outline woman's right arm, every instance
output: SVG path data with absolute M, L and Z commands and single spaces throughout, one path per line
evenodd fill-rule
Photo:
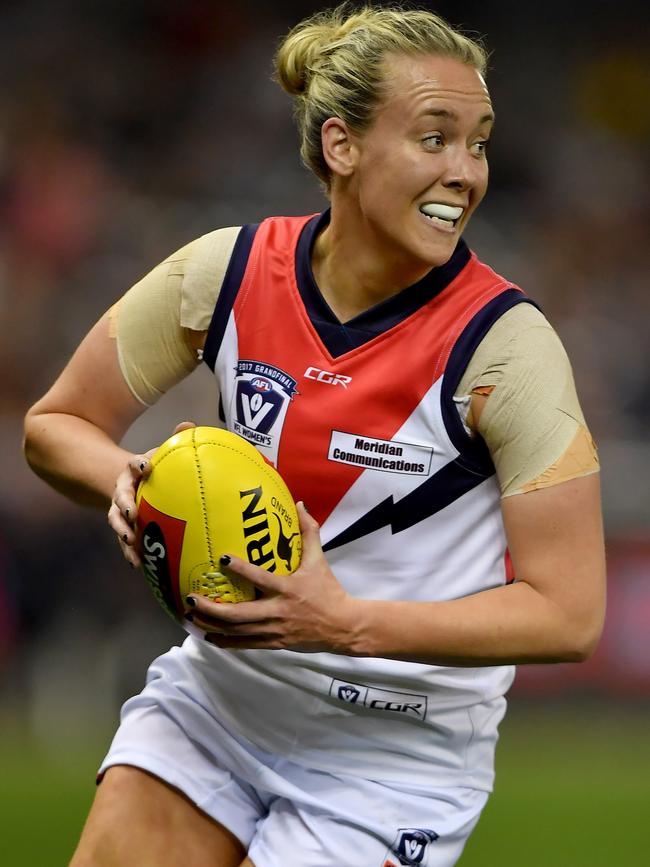
M 50 390 L 28 411 L 25 422 L 24 450 L 28 463 L 37 474 L 58 491 L 81 504 L 108 508 L 108 522 L 117 535 L 125 557 L 133 566 L 140 563 L 134 546 L 135 492 L 140 478 L 148 472 L 147 455 L 135 455 L 117 445 L 131 425 L 145 409 L 197 367 L 222 279 L 240 229 L 233 227 L 214 231 L 186 245 L 148 273 L 123 296 L 113 310 L 106 313 L 90 331 Z M 192 425 L 185 421 L 176 430 Z
M 135 546 L 135 495 L 139 480 L 149 472 L 148 456 L 152 453 L 134 454 L 120 447 L 118 443 L 135 420 L 148 407 L 136 399 L 127 385 L 119 365 L 116 340 L 110 335 L 110 313 L 106 313 L 90 331 L 50 390 L 28 411 L 25 421 L 24 451 L 27 461 L 36 474 L 61 493 L 80 504 L 108 509 L 108 522 L 116 534 L 125 559 L 134 567 L 140 566 L 140 558 Z M 195 350 L 201 348 L 205 336 L 204 332 L 189 332 L 188 341 Z M 173 433 L 192 426 L 193 422 L 181 422 Z
M 33 471 L 57 490 L 78 503 L 106 508 L 110 505 L 117 477 L 134 455 L 117 445 L 130 426 L 146 407 L 133 396 L 124 379 L 119 366 L 115 339 L 109 335 L 109 316 L 107 312 L 88 333 L 61 374 L 46 394 L 31 407 L 26 416 L 24 448 L 26 458 Z

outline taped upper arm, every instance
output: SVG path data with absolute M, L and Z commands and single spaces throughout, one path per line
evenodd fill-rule
M 469 423 L 486 441 L 494 462 L 502 493 L 506 496 L 543 488 L 598 471 L 599 466 L 596 450 L 584 420 L 577 396 L 570 363 L 557 335 L 543 315 L 530 304 L 520 304 L 508 311 L 488 333 L 477 350 L 461 382 L 458 393 L 480 395 L 473 398 L 473 410 L 481 409 Z
M 180 304 L 184 261 L 168 261 L 155 268 L 124 294 L 111 311 L 118 359 L 123 376 L 134 397 L 145 407 L 153 405 L 164 393 L 195 369 L 199 360 L 188 341 L 186 333 L 180 323 Z
M 153 405 L 163 394 L 195 369 L 201 359 L 198 352 L 202 347 L 239 229 L 239 227 L 216 230 L 186 245 L 147 274 L 124 295 L 111 311 L 112 329 L 116 340 L 119 363 L 125 380 L 135 398 L 145 406 Z

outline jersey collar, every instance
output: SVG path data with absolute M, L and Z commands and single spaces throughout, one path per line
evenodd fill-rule
M 466 265 L 472 255 L 464 240 L 460 239 L 453 254 L 447 263 L 430 271 L 424 278 L 393 296 L 377 304 L 344 323 L 340 322 L 323 297 L 315 280 L 311 264 L 313 247 L 318 234 L 328 225 L 330 218 L 330 208 L 307 222 L 299 237 L 296 253 L 296 276 L 298 289 L 310 321 L 332 357 L 338 357 L 362 345 L 394 327 L 419 309 L 449 285 Z

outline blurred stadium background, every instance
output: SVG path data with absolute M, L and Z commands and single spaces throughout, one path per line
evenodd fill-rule
M 270 60 L 277 38 L 299 19 L 324 4 L 297 1 L 223 3 L 216 0 L 57 0 L 3 0 L 0 31 L 0 355 L 3 377 L 0 399 L 0 824 L 3 863 L 17 867 L 66 865 L 92 794 L 94 769 L 112 733 L 122 699 L 139 689 L 147 662 L 183 636 L 155 605 L 139 576 L 124 568 L 103 516 L 66 503 L 29 473 L 19 453 L 23 412 L 48 386 L 87 329 L 122 292 L 168 253 L 214 227 L 322 209 L 316 182 L 300 167 L 288 100 L 270 79 Z M 650 857 L 646 831 L 650 792 L 650 353 L 650 185 L 648 155 L 650 112 L 649 6 L 638 2 L 574 4 L 549 0 L 543 4 L 459 1 L 430 5 L 455 23 L 485 35 L 493 56 L 489 81 L 498 117 L 491 155 L 492 187 L 467 236 L 481 257 L 526 288 L 556 325 L 572 359 L 585 413 L 599 445 L 602 460 L 610 578 L 610 608 L 604 639 L 595 657 L 583 666 L 521 667 L 499 749 L 496 791 L 461 864 L 588 867 L 646 865 Z M 208 372 L 200 371 L 167 397 L 128 434 L 128 445 L 141 451 L 161 441 L 181 418 L 213 423 L 215 408 Z

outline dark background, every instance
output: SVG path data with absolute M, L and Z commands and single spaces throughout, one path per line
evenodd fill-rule
M 148 660 L 184 635 L 155 605 L 140 575 L 125 568 L 102 514 L 83 510 L 53 493 L 29 472 L 19 452 L 23 414 L 51 383 L 89 327 L 130 285 L 173 250 L 213 228 L 258 220 L 268 215 L 308 213 L 325 206 L 316 182 L 300 164 L 289 99 L 271 80 L 271 58 L 278 40 L 296 21 L 325 4 L 302 2 L 106 2 L 1 2 L 0 6 L 0 453 L 0 717 L 6 749 L 24 777 L 29 755 L 42 763 L 89 754 L 78 776 L 90 798 L 92 770 L 114 728 L 120 701 L 139 688 Z M 650 450 L 646 433 L 650 416 L 649 172 L 650 76 L 647 3 L 524 3 L 507 1 L 422 4 L 486 39 L 491 55 L 488 82 L 498 118 L 490 153 L 492 187 L 466 235 L 479 256 L 520 285 L 539 302 L 568 347 L 586 417 L 600 449 L 610 564 L 610 612 L 603 642 L 594 659 L 582 666 L 523 667 L 513 692 L 514 719 L 521 722 L 512 738 L 528 756 L 547 736 L 550 754 L 563 764 L 599 720 L 600 728 L 584 766 L 596 765 L 627 741 L 638 755 L 622 779 L 592 782 L 572 803 L 632 786 L 635 801 L 650 799 L 648 743 L 633 733 L 650 728 Z M 201 369 L 135 425 L 126 442 L 141 451 L 165 439 L 179 419 L 215 423 L 216 409 L 209 375 Z M 25 804 L 33 803 L 37 786 L 50 810 L 55 799 L 36 774 L 33 790 L 25 789 Z M 508 777 L 520 803 L 531 780 Z M 624 853 L 618 844 L 616 864 L 643 863 Z M 633 837 L 630 806 L 624 840 Z M 585 864 L 598 864 L 598 854 L 585 855 Z M 575 853 L 563 865 L 583 863 Z

